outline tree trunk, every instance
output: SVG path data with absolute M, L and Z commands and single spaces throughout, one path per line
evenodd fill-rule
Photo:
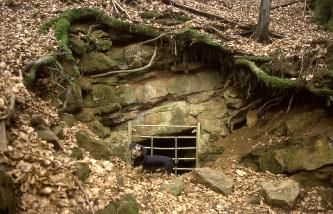
M 255 31 L 253 37 L 256 41 L 263 43 L 268 41 L 269 33 L 270 14 L 271 2 L 271 0 L 261 0 L 260 7 L 258 23 Z

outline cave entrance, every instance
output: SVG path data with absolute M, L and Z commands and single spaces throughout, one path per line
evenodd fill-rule
M 196 168 L 199 167 L 198 150 L 200 135 L 200 122 L 196 126 L 184 125 L 154 125 L 132 124 L 132 122 L 128 122 L 128 131 L 129 143 L 137 143 L 143 146 L 148 149 L 148 155 L 162 155 L 170 157 L 174 160 L 175 165 L 174 169 L 174 173 L 177 175 L 185 173 L 191 171 Z M 165 134 L 158 134 L 163 133 Z

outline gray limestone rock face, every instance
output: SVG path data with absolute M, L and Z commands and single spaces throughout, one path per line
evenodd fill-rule
M 194 170 L 196 177 L 197 181 L 202 184 L 206 186 L 216 192 L 220 193 L 224 195 L 228 195 L 232 193 L 233 189 L 233 180 L 223 173 L 214 170 L 209 168 L 198 168 Z
M 282 180 L 273 180 L 267 181 L 262 183 L 262 187 L 264 195 L 264 197 L 267 203 L 272 206 L 275 206 L 283 208 L 292 208 L 294 205 L 296 199 L 299 194 L 300 190 L 299 184 L 296 182 L 290 179 L 284 179 Z

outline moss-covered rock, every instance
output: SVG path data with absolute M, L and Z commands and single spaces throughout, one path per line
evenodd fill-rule
M 76 82 L 74 82 L 69 86 L 69 90 L 70 90 L 68 95 L 65 99 L 66 104 L 64 109 L 64 112 L 73 113 L 79 110 L 82 106 L 83 105 L 82 92 L 80 85 Z
M 83 154 L 82 150 L 78 147 L 75 147 L 71 149 L 71 153 L 70 157 L 75 159 L 78 160 L 83 159 Z
M 105 71 L 116 68 L 116 63 L 115 63 L 109 58 L 104 54 L 99 52 L 92 51 L 84 55 L 81 60 L 81 69 L 82 73 L 86 75 L 89 74 L 89 75 L 93 74 L 97 74 L 102 72 Z
M 73 114 L 63 113 L 64 114 L 60 114 L 60 117 L 62 121 L 64 121 L 66 126 L 68 127 L 72 127 L 76 121 L 76 119 L 74 115 Z
M 75 170 L 74 174 L 83 182 L 87 179 L 88 179 L 89 176 L 91 171 L 89 167 L 89 164 L 85 162 L 76 162 L 75 165 Z
M 16 198 L 14 192 L 14 184 L 11 178 L 4 172 L 0 170 L 0 213 L 12 214 L 16 213 Z
M 122 197 L 117 204 L 117 213 L 120 214 L 138 214 L 139 212 L 139 205 L 136 200 L 132 195 L 129 194 Z
M 98 136 L 101 138 L 104 138 L 109 136 L 110 134 L 110 129 L 107 127 L 106 127 L 98 121 L 97 120 L 93 120 L 95 121 L 92 121 L 88 123 L 87 124 L 90 129 L 93 132 Z
M 102 51 L 106 51 L 110 49 L 112 45 L 112 41 L 110 39 L 108 34 L 102 30 L 96 30 L 92 32 L 90 36 L 88 33 L 89 39 L 89 40 L 93 42 L 97 50 Z
M 111 154 L 111 153 L 107 145 L 104 144 L 92 139 L 87 133 L 80 131 L 76 133 L 76 137 L 78 145 L 88 151 L 89 151 L 92 156 L 96 159 L 104 159 L 108 160 L 110 158 Z
M 160 189 L 162 191 L 166 191 L 176 196 L 179 196 L 183 190 L 183 183 L 181 179 L 180 178 L 169 181 L 166 181 L 161 184 Z
M 95 109 L 93 108 L 83 108 L 75 115 L 76 119 L 82 122 L 89 122 L 94 120 L 95 116 Z
M 86 53 L 89 47 L 89 45 L 80 38 L 77 36 L 71 36 L 69 39 L 68 44 L 69 42 L 69 47 L 74 53 L 78 55 L 82 55 Z
M 117 214 L 117 212 L 115 204 L 113 203 L 114 202 L 110 203 L 103 209 L 96 212 L 96 214 Z
M 116 88 L 111 86 L 109 86 L 102 84 L 96 84 L 98 85 L 93 85 L 91 90 L 88 92 L 84 98 L 84 105 L 85 107 L 94 108 L 109 105 L 113 103 L 119 103 L 119 98 L 116 92 Z
M 154 11 L 147 11 L 149 10 L 145 11 L 139 14 L 141 18 L 146 19 L 152 19 L 158 16 L 159 15 L 158 12 Z

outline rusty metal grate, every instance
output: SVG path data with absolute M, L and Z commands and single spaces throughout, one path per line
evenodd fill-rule
M 150 140 L 150 146 L 146 146 L 144 147 L 150 150 L 150 156 L 154 155 L 154 150 L 174 150 L 174 156 L 172 158 L 175 162 L 181 160 L 191 160 L 195 161 L 195 167 L 180 167 L 176 166 L 173 168 L 176 175 L 178 175 L 178 171 L 182 170 L 183 171 L 191 171 L 195 168 L 199 167 L 198 151 L 200 139 L 200 123 L 198 122 L 196 126 L 184 125 L 154 125 L 134 124 L 130 121 L 128 124 L 128 139 L 129 143 L 133 143 L 133 138 L 137 138 L 145 140 Z M 136 127 L 144 127 L 148 128 L 159 127 L 182 128 L 188 129 L 195 128 L 196 132 L 195 136 L 189 135 L 184 135 L 176 136 L 178 135 L 170 136 L 148 135 L 141 135 L 133 134 L 133 129 Z M 195 139 L 195 146 L 180 146 L 178 142 L 179 139 Z M 195 150 L 195 157 L 179 157 L 179 150 Z M 161 147 L 161 145 L 156 145 L 155 140 L 159 139 L 170 139 L 170 146 L 166 147 Z

